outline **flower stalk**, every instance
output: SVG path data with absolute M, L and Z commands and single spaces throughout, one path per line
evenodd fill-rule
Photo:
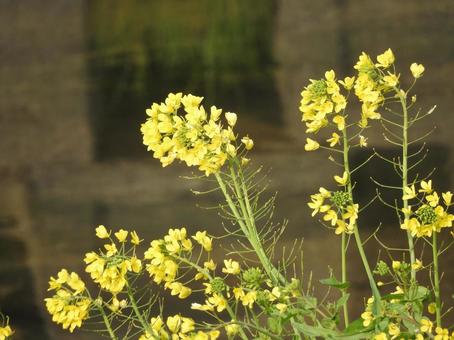
M 364 267 L 367 275 L 374 299 L 374 314 L 378 315 L 380 312 L 380 306 L 381 296 L 372 273 L 367 257 L 365 253 L 359 232 L 357 222 L 355 222 L 353 231 L 357 247 Z M 344 128 L 342 132 L 343 138 L 343 163 L 345 172 L 349 175 L 349 179 L 347 185 L 347 191 L 352 201 L 353 201 L 353 193 L 350 175 L 349 155 L 349 151 L 348 138 L 346 128 Z
M 396 87 L 395 89 L 399 97 L 399 99 L 401 104 L 403 116 L 402 135 L 402 194 L 405 195 L 404 190 L 408 185 L 408 132 L 409 122 L 407 105 L 406 100 L 406 94 L 400 93 Z M 408 252 L 409 250 L 411 269 L 411 279 L 416 282 L 416 272 L 414 268 L 415 260 L 415 253 L 413 237 L 410 230 L 407 230 Z M 409 219 L 408 206 L 408 199 L 403 199 L 404 219 Z
M 436 326 L 441 328 L 441 307 L 440 286 L 439 269 L 438 256 L 437 233 L 438 232 L 434 231 L 432 236 L 433 266 L 434 291 L 435 300 L 435 304 L 436 310 L 435 309 L 436 319 Z

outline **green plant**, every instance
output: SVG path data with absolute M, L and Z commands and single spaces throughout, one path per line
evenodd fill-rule
M 86 270 L 99 288 L 95 294 L 88 290 L 78 274 L 62 269 L 56 278 L 51 278 L 49 289 L 56 293 L 45 301 L 54 321 L 71 331 L 83 325 L 94 328 L 112 338 L 167 339 L 217 339 L 223 332 L 228 338 L 255 339 L 425 339 L 454 339 L 443 319 L 444 313 L 450 310 L 441 302 L 439 285 L 440 273 L 438 259 L 448 248 L 439 249 L 438 234 L 444 230 L 452 230 L 453 215 L 449 213 L 452 195 L 449 191 L 439 194 L 433 189 L 431 178 L 410 177 L 410 172 L 421 160 L 409 154 L 409 130 L 412 125 L 432 112 L 411 114 L 416 99 L 410 92 L 425 70 L 422 65 L 412 64 L 410 68 L 414 81 L 407 90 L 403 90 L 399 75 L 395 70 L 393 53 L 389 48 L 374 61 L 363 52 L 354 68 L 358 74 L 338 81 L 333 70 L 327 71 L 322 79 L 314 80 L 303 90 L 300 110 L 308 133 L 320 136 L 327 130 L 329 135 L 324 146 L 314 138 L 307 138 L 306 151 L 325 149 L 331 154 L 329 159 L 339 165 L 341 174 L 334 176 L 335 189 L 320 188 L 307 204 L 340 239 L 340 264 L 342 276 L 340 282 L 333 274 L 319 283 L 340 292 L 335 301 L 319 300 L 314 295 L 311 280 L 304 282 L 302 275 L 289 275 L 292 261 L 274 260 L 276 245 L 286 226 L 272 222 L 274 197 L 267 198 L 260 171 L 250 165 L 249 152 L 255 144 L 247 135 L 240 139 L 234 131 L 237 115 L 212 106 L 208 111 L 202 104 L 203 98 L 179 93 L 169 95 L 163 103 L 155 103 L 147 112 L 148 118 L 141 128 L 145 145 L 165 167 L 177 160 L 198 168 L 213 185 L 207 193 L 218 190 L 224 196 L 218 207 L 221 216 L 230 224 L 226 234 L 239 238 L 234 254 L 228 254 L 217 264 L 212 255 L 213 243 L 218 241 L 204 231 L 198 231 L 190 235 L 186 228 L 172 228 L 164 237 L 152 241 L 142 250 L 143 243 L 135 231 L 118 230 L 114 232 L 101 225 L 96 230 L 97 237 L 107 241 L 103 249 L 85 255 Z M 367 161 L 352 169 L 349 152 L 354 148 L 367 148 L 367 139 L 364 135 L 371 120 L 380 121 L 385 131 L 385 140 L 401 149 L 401 158 L 389 159 L 374 150 L 370 158 L 377 157 L 392 165 L 402 180 L 399 188 L 376 182 L 380 187 L 393 188 L 398 192 L 394 205 L 385 202 L 378 193 L 376 197 L 394 210 L 407 239 L 409 263 L 395 259 L 393 249 L 383 248 L 393 258 L 390 263 L 380 260 L 373 269 L 365 253 L 358 219 L 366 206 L 360 206 L 355 199 L 352 175 L 361 169 Z M 347 247 L 352 236 L 370 284 L 371 294 L 360 317 L 352 321 L 349 312 L 349 293 Z M 191 308 L 208 314 L 203 323 L 181 315 L 168 316 L 163 299 L 167 293 L 184 300 L 195 292 L 203 293 L 203 298 Z M 432 246 L 432 263 L 425 266 L 417 256 L 418 241 Z M 357 97 L 362 113 L 357 117 L 347 109 L 351 97 Z M 425 275 L 432 278 L 433 286 L 426 287 L 418 281 Z M 378 278 L 397 288 L 389 291 Z M 435 326 L 429 315 L 432 311 L 435 315 Z

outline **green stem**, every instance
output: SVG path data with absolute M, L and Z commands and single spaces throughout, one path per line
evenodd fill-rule
M 342 269 L 342 282 L 345 283 L 347 282 L 347 276 L 346 255 L 346 233 L 342 233 L 341 255 Z M 349 322 L 348 305 L 346 301 L 343 306 L 344 324 L 346 328 L 349 324 Z M 342 292 L 342 296 L 345 296 L 347 293 L 347 289 L 343 289 Z
M 117 340 L 117 338 L 112 329 L 111 325 L 107 316 L 104 310 L 101 305 L 97 305 L 97 307 L 101 314 L 107 330 L 111 339 L 116 340 Z
M 403 115 L 402 136 L 403 134 L 402 143 L 402 190 L 404 195 L 404 188 L 408 186 L 408 113 L 405 96 L 399 95 L 399 97 L 402 108 Z M 407 230 L 407 237 L 410 257 L 411 267 L 411 277 L 412 281 L 416 281 L 416 271 L 414 267 L 415 259 L 415 254 L 413 238 L 411 234 L 410 230 Z M 403 206 L 406 212 L 404 218 L 408 220 L 409 216 L 407 211 L 408 207 L 408 199 L 403 199 Z M 398 89 L 395 90 L 398 91 Z
M 132 291 L 129 285 L 128 286 L 127 293 L 131 303 L 134 313 L 138 319 L 143 328 L 143 330 L 151 334 L 153 332 L 150 324 L 146 322 L 139 310 Z
M 247 238 L 258 257 L 268 275 L 270 276 L 275 283 L 280 282 L 285 284 L 285 279 L 274 266 L 269 259 L 264 250 L 256 232 L 255 224 L 252 217 L 248 214 L 246 206 L 244 202 L 243 196 L 234 171 L 232 166 L 230 165 L 231 174 L 241 210 L 241 214 L 233 202 L 221 177 L 217 172 L 215 175 L 221 189 L 231 210 L 239 224 L 242 231 Z
M 438 232 L 434 231 L 432 237 L 433 262 L 434 287 L 435 300 L 436 306 L 436 325 L 437 327 L 441 327 L 441 301 L 440 297 L 439 276 L 438 251 L 437 240 L 437 233 Z
M 355 223 L 354 228 L 354 235 L 357 247 L 364 267 L 368 278 L 369 282 L 374 298 L 374 313 L 375 315 L 379 314 L 381 309 L 380 304 L 381 297 L 366 256 L 361 239 L 359 232 L 357 223 Z M 348 193 L 353 203 L 353 193 L 350 175 L 350 170 L 348 154 L 349 150 L 347 132 L 345 127 L 342 132 L 343 132 L 343 153 L 344 169 L 347 173 L 349 177 L 347 187 Z

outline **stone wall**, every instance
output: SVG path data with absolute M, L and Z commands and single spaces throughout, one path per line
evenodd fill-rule
M 24 1 L 5 0 L 0 2 L 0 84 L 0 170 L 17 173 L 18 169 L 53 166 L 60 162 L 88 162 L 92 157 L 92 139 L 88 116 L 87 97 L 86 61 L 83 18 L 84 1 L 47 0 L 39 1 L 28 0 Z

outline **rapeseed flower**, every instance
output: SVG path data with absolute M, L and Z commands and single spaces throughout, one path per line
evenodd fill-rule
M 176 160 L 184 161 L 188 166 L 196 166 L 207 175 L 218 172 L 228 158 L 237 156 L 236 137 L 232 129 L 237 120 L 236 114 L 228 112 L 224 115 L 227 122 L 227 127 L 223 126 L 220 118 L 222 110 L 212 106 L 208 113 L 201 104 L 203 98 L 191 95 L 176 94 L 170 93 L 164 102 L 160 104 L 154 103 L 146 112 L 148 116 L 146 122 L 142 124 L 141 129 L 143 136 L 143 143 L 153 152 L 153 156 L 161 161 L 162 166 L 168 166 Z M 247 150 L 252 149 L 253 141 L 247 137 L 245 145 Z
M 84 295 L 85 285 L 76 272 L 69 273 L 66 269 L 62 269 L 58 274 L 56 279 L 51 277 L 48 290 L 57 290 L 53 297 L 44 299 L 48 311 L 52 316 L 52 321 L 58 324 L 61 324 L 63 329 L 67 329 L 72 333 L 76 327 L 81 327 L 84 320 L 88 318 L 91 302 L 89 298 Z

